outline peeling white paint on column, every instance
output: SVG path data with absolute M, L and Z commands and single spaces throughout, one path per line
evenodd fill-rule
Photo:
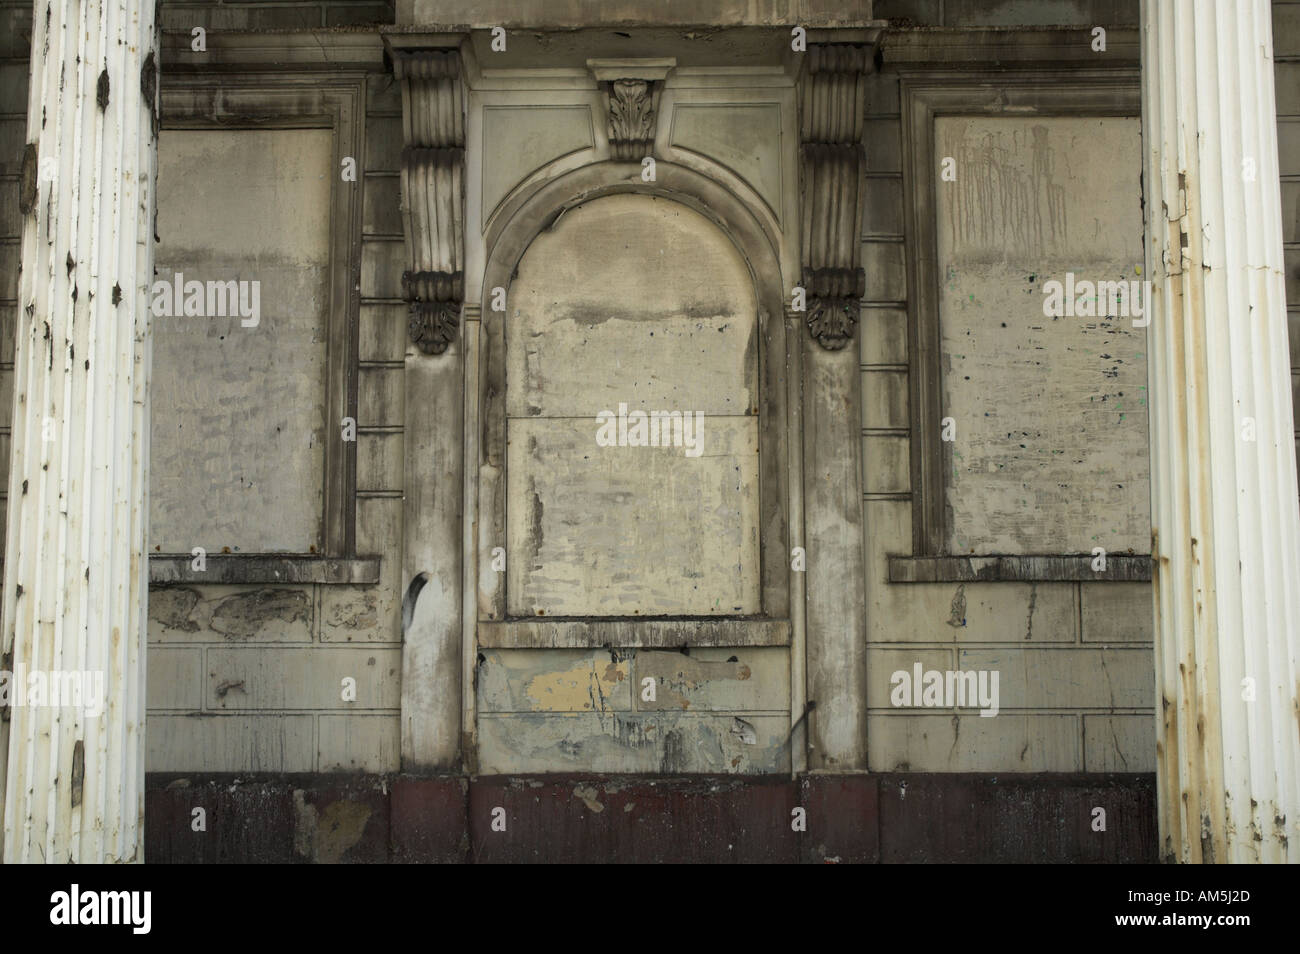
M 1149 332 L 1149 377 L 1159 745 L 1157 766 L 1161 854 L 1164 860 L 1190 862 L 1300 862 L 1300 725 L 1296 722 L 1300 643 L 1300 531 L 1286 324 L 1270 6 L 1267 1 L 1183 3 L 1179 0 L 1150 0 L 1143 5 L 1143 109 L 1147 262 L 1154 293 Z M 1244 175 L 1244 159 L 1251 159 L 1256 175 Z
M 51 0 L 34 16 L 27 140 L 36 150 L 25 187 L 9 502 L 3 595 L 5 668 L 104 672 L 106 699 L 100 716 L 74 706 L 18 706 L 10 709 L 3 804 L 5 862 L 138 862 L 143 860 L 147 472 L 150 346 L 148 291 L 152 280 L 156 155 L 155 7 L 145 2 L 87 4 Z

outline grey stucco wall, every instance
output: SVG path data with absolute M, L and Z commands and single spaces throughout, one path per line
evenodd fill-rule
M 1149 771 L 1154 765 L 1149 591 L 1143 584 L 888 584 L 885 557 L 911 548 L 906 262 L 898 75 L 887 71 L 871 81 L 867 120 L 868 170 L 863 256 L 870 288 L 859 331 L 862 369 L 870 686 L 868 735 L 872 770 L 959 771 Z M 403 260 L 397 178 L 401 143 L 401 106 L 396 83 L 378 73 L 367 80 L 359 353 L 358 551 L 384 556 L 384 579 L 374 587 L 203 586 L 156 589 L 151 593 L 149 769 L 159 771 L 390 771 L 398 767 L 399 618 L 402 500 L 402 359 L 407 344 L 400 282 Z M 18 172 L 25 135 L 28 3 L 0 3 L 0 465 L 7 477 L 14 320 L 19 247 Z M 929 668 L 998 668 L 1023 689 L 998 719 L 890 711 L 888 674 L 917 661 Z M 1289 301 L 1300 298 L 1300 142 L 1300 2 L 1274 3 L 1279 138 Z M 976 26 L 1019 23 L 1134 24 L 1136 3 L 994 3 L 878 0 L 875 15 L 933 25 Z M 165 25 L 269 28 L 364 22 L 391 14 L 391 4 L 164 4 Z M 779 650 L 750 651 L 733 663 L 727 655 L 699 660 L 716 668 L 667 675 L 723 712 L 768 711 L 771 702 L 757 690 L 788 678 L 788 662 Z M 539 720 L 534 703 L 511 696 L 518 688 L 575 668 L 603 680 L 612 659 L 539 658 L 525 650 L 494 654 L 504 678 L 498 690 L 484 686 L 481 705 L 495 719 Z M 542 770 L 552 763 L 516 746 L 520 733 L 500 745 L 500 769 Z M 1300 404 L 1300 304 L 1289 306 L 1294 393 Z M 357 678 L 361 706 L 342 703 L 337 687 L 345 676 Z M 647 652 L 624 676 L 663 669 L 664 660 Z M 771 675 L 744 687 L 736 666 Z M 723 730 L 719 748 L 735 741 Z
M 400 615 L 401 515 L 403 477 L 401 365 L 405 348 L 406 308 L 399 302 L 402 250 L 397 179 L 400 144 L 400 95 L 390 76 L 378 73 L 366 78 L 366 126 L 356 185 L 334 181 L 332 188 L 362 188 L 360 288 L 361 302 L 355 369 L 357 377 L 357 491 L 355 496 L 357 553 L 381 556 L 381 580 L 375 585 L 171 585 L 150 588 L 148 769 L 152 771 L 282 772 L 395 771 L 400 765 L 399 720 L 401 685 Z M 244 449 L 244 454 L 277 456 L 272 434 Z M 310 399 L 323 407 L 325 379 L 316 373 Z M 277 391 L 273 381 L 249 379 L 242 386 Z M 350 678 L 356 683 L 355 699 L 344 698 L 343 681 Z M 317 228 L 330 228 L 329 217 L 314 216 Z

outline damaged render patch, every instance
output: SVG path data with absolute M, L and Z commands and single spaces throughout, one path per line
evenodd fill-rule
M 148 598 L 148 617 L 168 629 L 189 632 L 198 632 L 201 626 L 191 617 L 200 600 L 200 595 L 197 590 L 185 587 L 167 587 L 163 588 L 151 588 Z
M 593 786 L 587 786 L 579 785 L 574 788 L 574 796 L 583 802 L 589 810 L 595 813 L 601 813 L 604 809 L 604 805 L 598 799 L 598 794 L 597 789 Z
M 737 735 L 742 743 L 748 745 L 756 745 L 758 741 L 756 731 L 753 724 L 739 717 L 735 717 L 733 726 L 731 730 L 732 734 Z
M 378 628 L 380 624 L 378 602 L 377 597 L 371 592 L 358 593 L 356 598 L 343 601 L 334 606 L 329 615 L 329 624 L 332 628 L 352 630 L 370 630 Z
M 346 852 L 360 842 L 372 812 L 371 808 L 363 803 L 344 799 L 333 802 L 320 812 L 306 801 L 304 790 L 294 790 L 295 821 L 294 850 L 300 857 L 322 864 L 339 863 Z
M 214 609 L 211 620 L 211 628 L 229 639 L 247 639 L 262 631 L 266 624 L 275 622 L 288 623 L 308 620 L 309 606 L 308 594 L 301 590 L 260 589 L 253 592 L 234 595 L 221 600 Z
M 952 627 L 959 628 L 966 626 L 966 600 L 964 592 L 964 584 L 959 584 L 951 602 L 950 615 L 947 624 Z
M 607 663 L 602 670 L 594 659 L 585 659 L 566 670 L 545 672 L 528 680 L 525 689 L 526 699 L 534 711 L 545 712 L 593 711 L 604 713 L 609 709 L 608 687 L 602 683 L 616 684 L 627 680 L 628 666 L 627 661 Z

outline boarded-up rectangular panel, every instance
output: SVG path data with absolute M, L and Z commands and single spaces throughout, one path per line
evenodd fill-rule
M 944 117 L 934 123 L 938 155 L 955 160 L 955 180 L 937 184 L 943 416 L 954 418 L 955 438 L 946 444 L 946 546 L 954 553 L 1086 553 L 1099 546 L 1113 552 L 1149 552 L 1149 524 L 1145 333 L 1135 312 L 1150 300 L 1130 293 L 1143 278 L 1139 120 L 1135 118 Z M 1049 282 L 1061 282 L 1061 298 L 1078 298 L 1069 314 L 1046 316 Z M 1078 283 L 1125 282 L 1119 301 Z M 1072 274 L 1076 294 L 1064 292 Z
M 332 134 L 330 130 L 166 130 L 159 135 L 158 280 L 247 282 L 245 304 L 252 305 L 253 282 L 257 282 L 259 311 L 255 326 L 249 309 L 225 316 L 210 314 L 205 285 L 203 315 L 161 316 L 154 320 L 150 486 L 150 549 L 186 553 L 198 545 L 208 550 L 308 552 L 322 547 L 325 394 Z
M 757 413 L 757 305 L 744 261 L 712 222 L 682 206 L 645 197 L 615 196 L 564 213 L 553 231 L 540 235 L 522 261 L 510 294 L 506 331 L 507 415 L 512 418 L 583 416 L 624 403 L 631 409 L 689 409 L 711 414 L 734 415 Z
M 757 613 L 759 606 L 757 499 L 757 419 L 753 417 L 703 417 L 700 423 L 699 456 L 688 456 L 686 447 L 603 447 L 596 443 L 597 422 L 592 419 L 515 419 L 508 423 L 508 529 L 507 602 L 511 616 L 637 615 L 629 607 L 651 615 L 728 615 Z
M 748 615 L 760 612 L 758 513 L 757 303 L 747 265 L 727 237 L 710 220 L 685 206 L 651 196 L 605 196 L 566 211 L 536 238 L 518 265 L 508 295 L 505 340 L 507 613 L 514 617 Z

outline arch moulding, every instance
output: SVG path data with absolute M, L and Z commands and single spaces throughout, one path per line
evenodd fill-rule
M 466 573 L 466 633 L 477 634 L 466 646 L 530 647 L 732 645 L 790 645 L 792 575 L 789 560 L 792 480 L 797 480 L 797 461 L 791 457 L 788 433 L 791 394 L 788 356 L 791 342 L 799 347 L 797 318 L 785 316 L 779 237 L 767 230 L 754 210 L 731 190 L 700 172 L 666 161 L 658 161 L 655 182 L 642 182 L 640 163 L 602 161 L 581 167 L 507 201 L 489 234 L 479 307 L 468 307 L 465 329 L 466 365 L 466 488 L 467 526 L 479 528 L 475 540 L 467 532 Z M 554 225 L 567 211 L 602 197 L 621 194 L 655 196 L 684 205 L 711 221 L 735 247 L 747 267 L 758 305 L 758 384 L 761 613 L 756 616 L 601 620 L 510 619 L 506 614 L 506 575 L 491 568 L 493 550 L 505 541 L 506 382 L 505 335 L 510 288 L 517 266 L 537 236 Z

